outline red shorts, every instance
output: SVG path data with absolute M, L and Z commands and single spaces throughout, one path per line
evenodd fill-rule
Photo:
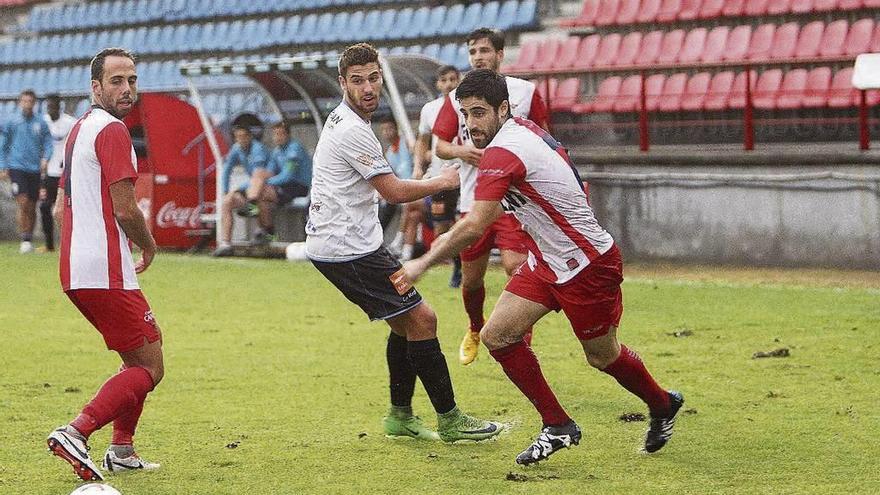
M 569 320 L 576 336 L 582 341 L 606 335 L 610 326 L 618 326 L 623 312 L 621 284 L 623 280 L 622 269 L 622 260 L 618 249 L 615 244 L 611 249 L 588 265 L 572 279 L 562 284 L 551 283 L 539 278 L 525 262 L 510 279 L 505 290 L 526 299 L 541 304 L 554 311 L 562 310 Z
M 67 296 L 92 325 L 101 333 L 108 348 L 118 352 L 127 352 L 140 348 L 145 339 L 151 343 L 158 341 L 161 337 L 160 331 L 148 303 L 140 290 L 102 289 L 75 289 L 66 292 Z
M 482 237 L 460 252 L 460 258 L 465 262 L 474 261 L 489 253 L 493 247 L 503 250 L 509 250 L 524 254 L 528 253 L 528 246 L 530 239 L 527 233 L 523 231 L 520 222 L 511 214 L 503 214 L 486 229 Z M 462 218 L 467 215 L 463 213 Z

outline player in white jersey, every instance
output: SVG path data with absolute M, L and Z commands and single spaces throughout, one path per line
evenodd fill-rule
M 40 192 L 40 204 L 41 222 L 45 240 L 44 252 L 54 252 L 54 228 L 53 209 L 57 197 L 58 185 L 62 172 L 62 164 L 64 152 L 64 141 L 77 119 L 61 111 L 60 104 L 60 97 L 56 94 L 47 95 L 45 100 L 47 113 L 44 117 L 53 140 L 53 150 L 43 177 Z
M 598 224 L 588 203 L 584 186 L 565 149 L 548 133 L 529 120 L 511 116 L 505 77 L 485 69 L 469 72 L 456 92 L 474 145 L 484 151 L 479 166 L 474 205 L 469 215 L 435 241 L 427 255 L 405 264 L 406 278 L 413 283 L 430 266 L 457 253 L 482 235 L 483 231 L 505 211 L 516 215 L 531 238 L 528 259 L 512 276 L 481 333 L 481 339 L 510 379 L 534 405 L 542 417 L 543 427 L 535 441 L 515 458 L 518 464 L 531 464 L 547 458 L 554 452 L 580 442 L 581 430 L 561 406 L 541 373 L 537 358 L 523 338 L 532 325 L 551 311 L 564 311 L 590 365 L 614 377 L 625 388 L 648 404 L 651 420 L 643 450 L 653 453 L 663 447 L 671 436 L 675 417 L 683 402 L 682 394 L 660 388 L 635 352 L 618 343 L 616 335 L 622 313 L 622 259 L 611 235 Z
M 386 435 L 394 437 L 404 436 L 450 442 L 461 440 L 483 440 L 501 433 L 501 425 L 464 414 L 457 407 L 447 366 L 436 335 L 437 316 L 412 285 L 404 280 L 402 266 L 382 245 L 383 235 L 378 216 L 379 193 L 389 203 L 406 203 L 458 186 L 458 174 L 455 168 L 444 169 L 434 178 L 422 180 L 402 180 L 395 176 L 371 127 L 370 119 L 378 107 L 383 81 L 377 51 L 370 45 L 363 43 L 347 47 L 339 61 L 339 82 L 344 100 L 329 114 L 319 139 L 313 161 L 312 202 L 307 227 L 306 253 L 316 268 L 351 301 L 359 306 L 371 320 L 385 320 L 391 328 L 386 350 L 389 375 L 391 407 L 382 424 Z M 417 376 L 421 381 L 438 415 L 438 432 L 428 429 L 413 412 L 411 402 Z
M 447 95 L 456 88 L 460 80 L 460 74 L 457 68 L 451 65 L 445 65 L 437 69 L 436 88 L 441 92 L 441 96 L 425 104 L 421 109 L 417 137 L 413 155 L 414 165 L 414 178 L 418 178 L 422 175 L 429 177 L 435 176 L 443 166 L 455 163 L 460 166 L 461 160 L 445 160 L 438 157 L 435 152 L 437 137 L 433 135 L 432 131 Z M 429 217 L 431 221 L 435 235 L 439 235 L 448 231 L 456 217 L 459 191 L 457 190 L 443 191 L 425 200 Z M 450 287 L 457 288 L 461 286 L 461 259 L 455 256 L 452 276 L 449 283 Z
M 123 48 L 107 48 L 98 53 L 91 62 L 92 108 L 76 122 L 65 142 L 63 175 L 55 210 L 61 218 L 60 275 L 63 290 L 83 315 L 102 335 L 108 348 L 117 352 L 123 360 L 119 372 L 106 381 L 94 397 L 71 423 L 52 432 L 47 440 L 50 451 L 72 465 L 75 473 L 84 480 L 102 480 L 103 476 L 88 454 L 87 440 L 93 432 L 112 422 L 113 432 L 110 445 L 103 458 L 103 468 L 113 472 L 159 468 L 158 464 L 144 462 L 133 449 L 133 438 L 147 395 L 160 381 L 164 374 L 161 333 L 153 314 L 139 287 L 136 275 L 149 267 L 155 254 L 156 244 L 135 201 L 134 184 L 137 177 L 137 161 L 128 130 L 120 119 L 130 112 L 137 99 L 137 78 L 134 57 Z M 142 258 L 135 264 L 130 248 L 129 240 L 142 249 Z
M 460 254 L 462 262 L 462 298 L 470 324 L 460 346 L 459 359 L 462 364 L 468 365 L 477 357 L 479 346 L 479 332 L 484 322 L 483 309 L 485 298 L 484 279 L 491 249 L 496 246 L 500 251 L 502 264 L 509 277 L 525 261 L 526 251 L 526 237 L 514 215 L 505 215 L 489 226 L 482 236 Z M 472 143 L 454 91 L 448 95 L 432 131 L 438 138 L 436 152 L 439 157 L 447 159 L 458 158 L 464 162 L 460 168 L 461 188 L 459 203 L 459 211 L 463 217 L 470 213 L 474 198 L 478 163 L 483 152 Z M 498 31 L 481 27 L 469 34 L 467 40 L 470 65 L 475 69 L 490 69 L 497 72 L 504 58 L 504 35 Z M 548 128 L 547 108 L 536 89 L 534 83 L 513 77 L 506 77 L 510 97 L 511 115 L 529 118 L 544 128 Z M 530 332 L 525 339 L 532 338 Z

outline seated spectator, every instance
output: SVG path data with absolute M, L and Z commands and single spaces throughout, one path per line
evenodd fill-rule
M 246 193 L 247 203 L 238 209 L 238 213 L 244 216 L 257 217 L 260 229 L 254 237 L 258 243 L 270 243 L 274 238 L 273 210 L 279 205 L 287 204 L 295 198 L 308 196 L 311 183 L 312 167 L 312 158 L 299 142 L 291 139 L 289 123 L 282 121 L 272 125 L 272 140 L 275 147 L 271 152 L 267 168 L 257 170 L 251 177 L 250 185 Z
M 384 141 L 388 143 L 385 153 L 386 159 L 398 177 L 402 179 L 413 179 L 413 161 L 406 142 L 401 137 L 396 123 L 393 116 L 388 116 L 380 121 L 380 133 Z M 408 260 L 412 258 L 413 251 L 417 238 L 417 230 L 424 217 L 424 201 L 416 201 L 403 206 L 403 212 L 400 222 L 400 229 L 389 247 L 392 252 L 400 256 L 401 260 Z M 394 210 L 390 210 L 390 214 L 394 214 Z
M 249 188 L 249 182 L 240 184 L 234 190 L 230 190 L 231 173 L 234 167 L 242 166 L 249 179 L 253 176 L 256 171 L 266 168 L 268 156 L 264 147 L 260 141 L 255 141 L 251 132 L 247 127 L 237 126 L 233 128 L 233 135 L 235 142 L 225 160 L 222 178 L 222 190 L 218 192 L 218 197 L 223 196 L 221 207 L 223 213 L 220 237 L 214 256 L 228 256 L 233 254 L 231 239 L 233 224 L 232 212 L 243 206 L 247 203 L 247 192 Z

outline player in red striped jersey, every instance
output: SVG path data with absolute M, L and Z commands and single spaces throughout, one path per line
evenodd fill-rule
M 87 440 L 93 432 L 112 422 L 113 432 L 111 443 L 103 459 L 103 468 L 110 471 L 154 469 L 160 465 L 143 461 L 134 450 L 133 437 L 147 395 L 162 379 L 164 372 L 161 333 L 153 314 L 139 287 L 136 274 L 149 268 L 156 251 L 156 244 L 135 201 L 134 183 L 137 178 L 137 162 L 128 129 L 120 119 L 131 111 L 137 99 L 137 76 L 134 57 L 123 48 L 107 48 L 98 53 L 91 62 L 91 86 L 93 106 L 73 127 L 65 143 L 63 174 L 56 206 L 56 215 L 62 218 L 60 273 L 63 290 L 87 320 L 101 333 L 108 348 L 117 352 L 123 360 L 119 372 L 104 383 L 95 396 L 72 422 L 53 431 L 47 439 L 49 450 L 73 466 L 76 474 L 84 480 L 101 480 L 103 475 L 88 454 Z M 142 250 L 142 259 L 134 263 L 129 240 Z
M 404 265 L 409 280 L 413 282 L 429 267 L 456 254 L 482 235 L 486 228 L 506 210 L 515 214 L 530 237 L 528 260 L 512 276 L 481 333 L 481 339 L 515 385 L 527 396 L 541 415 L 544 427 L 533 443 L 515 458 L 518 464 L 531 464 L 547 458 L 557 450 L 577 444 L 582 436 L 579 427 L 564 410 L 541 373 L 539 362 L 523 337 L 536 322 L 551 311 L 563 311 L 582 346 L 589 364 L 615 378 L 622 386 L 648 404 L 652 420 L 643 446 L 646 452 L 656 452 L 669 440 L 677 413 L 684 401 L 680 393 L 661 389 L 635 352 L 617 342 L 616 334 L 622 313 L 622 259 L 612 237 L 598 224 L 589 205 L 582 182 L 567 153 L 553 137 L 530 120 L 511 116 L 506 79 L 489 69 L 469 72 L 456 91 L 473 144 L 483 151 L 476 180 L 475 199 L 471 213 L 435 241 L 429 253 Z

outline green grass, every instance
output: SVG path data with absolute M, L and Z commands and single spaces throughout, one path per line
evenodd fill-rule
M 633 268 L 628 274 L 620 339 L 638 351 L 661 384 L 684 391 L 687 402 L 670 445 L 653 457 L 638 453 L 646 424 L 620 422 L 623 412 L 644 412 L 644 406 L 609 377 L 588 367 L 563 317 L 553 314 L 537 325 L 534 343 L 545 373 L 565 407 L 585 431 L 582 444 L 530 469 L 515 466 L 513 457 L 530 442 L 540 426 L 538 416 L 485 351 L 469 369 L 456 364 L 457 346 L 466 323 L 457 292 L 446 288 L 448 268 L 434 269 L 418 287 L 439 315 L 441 343 L 450 365 L 459 403 L 466 411 L 512 423 L 512 430 L 496 442 L 466 445 L 387 440 L 379 426 L 387 405 L 384 323 L 370 323 L 308 264 L 268 260 L 224 260 L 163 254 L 140 280 L 165 335 L 166 378 L 148 400 L 136 440 L 143 457 L 164 463 L 161 470 L 110 479 L 124 495 L 359 493 L 466 494 L 499 493 L 703 494 L 720 493 L 879 493 L 880 423 L 880 289 L 871 282 L 847 285 L 848 273 L 820 272 L 841 283 L 817 283 L 818 277 L 798 277 L 796 272 L 773 272 L 772 283 L 760 283 L 765 272 L 727 277 L 717 268 L 706 281 L 701 268 L 678 268 L 670 271 Z M 0 253 L 0 327 L 5 335 L 0 363 L 0 494 L 68 494 L 77 484 L 69 467 L 45 451 L 44 438 L 52 428 L 69 421 L 119 363 L 59 289 L 55 256 L 18 256 L 15 244 L 1 244 Z M 413 406 L 430 425 L 436 420 L 420 386 Z M 790 347 L 789 358 L 751 359 L 754 352 Z M 495 269 L 489 275 L 490 304 L 503 285 L 503 275 Z M 98 456 L 105 450 L 110 432 L 99 431 L 90 442 Z M 690 329 L 690 337 L 673 337 L 672 331 Z M 508 474 L 524 475 L 526 481 L 507 481 Z

